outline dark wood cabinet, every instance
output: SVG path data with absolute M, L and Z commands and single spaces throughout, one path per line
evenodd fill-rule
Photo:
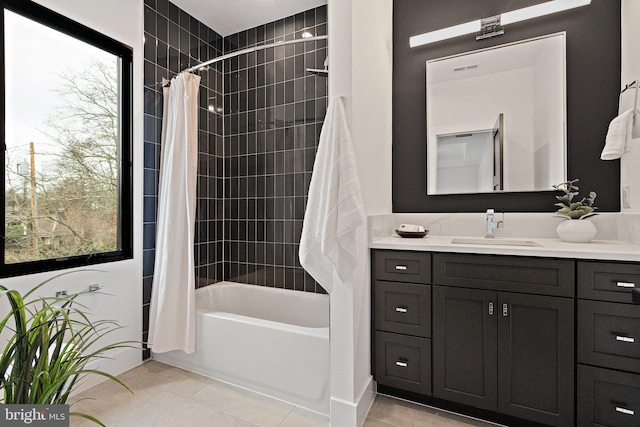
M 598 426 L 637 427 L 640 423 L 640 375 L 582 365 L 578 365 L 578 415 L 577 426 Z
M 631 263 L 599 262 L 588 262 L 580 261 L 577 266 L 578 278 L 578 300 L 577 357 L 578 393 L 577 400 L 578 426 L 595 426 L 623 427 L 640 425 L 640 306 L 633 303 L 633 291 L 640 286 L 640 265 Z
M 578 300 L 578 363 L 607 367 L 636 373 L 640 373 L 640 306 L 631 304 L 624 304 L 596 301 Z
M 629 303 L 633 303 L 632 289 L 640 287 L 640 265 L 636 263 L 619 263 L 588 261 L 578 261 L 577 268 L 578 298 L 614 302 Z
M 375 335 L 376 354 L 377 354 L 375 370 L 377 383 L 425 395 L 431 395 L 431 340 L 407 335 L 377 331 Z
M 383 386 L 424 398 L 426 403 L 452 407 L 511 425 L 528 422 L 552 426 L 640 426 L 640 306 L 634 303 L 633 295 L 640 286 L 640 263 L 452 253 L 374 250 L 372 272 L 373 329 L 372 364 L 376 381 Z
M 497 330 L 496 315 L 497 307 L 496 292 L 438 286 L 433 286 L 433 386 L 434 396 L 480 408 L 497 411 Z
M 573 369 L 574 317 L 573 300 L 561 298 L 482 290 L 433 286 L 433 370 L 434 396 L 472 406 L 551 425 L 573 425 L 573 392 L 574 382 Z
M 374 333 L 372 343 L 372 363 L 374 377 L 378 384 L 416 393 L 427 396 L 431 394 L 432 387 L 431 372 L 431 285 L 431 254 L 423 252 L 383 251 L 373 251 L 373 273 L 372 308 Z
M 433 284 L 459 287 L 555 296 L 575 297 L 575 264 L 574 260 L 545 258 L 449 253 L 435 253 L 433 257 Z
M 498 318 L 498 412 L 554 426 L 572 426 L 574 421 L 574 341 L 574 300 L 565 298 L 498 292 L 499 309 Z
M 400 282 L 430 284 L 432 272 L 431 263 L 431 254 L 427 252 L 395 251 L 391 250 L 378 250 L 373 252 L 373 269 L 375 279 Z
M 374 314 L 376 330 L 425 337 L 431 337 L 431 287 L 423 285 L 380 281 L 376 281 L 374 286 L 375 310 Z

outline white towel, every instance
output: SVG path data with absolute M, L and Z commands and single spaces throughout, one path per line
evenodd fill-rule
M 361 193 L 354 152 L 342 101 L 339 97 L 332 97 L 330 101 L 320 137 L 318 150 L 313 169 L 299 250 L 299 256 L 302 267 L 326 290 L 331 293 L 335 271 L 340 281 L 344 283 L 351 279 L 358 262 L 365 262 L 358 259 L 358 245 L 366 245 L 359 236 L 358 229 L 366 224 L 366 218 Z
M 624 153 L 629 151 L 629 144 L 632 138 L 632 133 L 634 110 L 632 109 L 624 112 L 612 120 L 609 126 L 605 142 L 605 146 L 601 154 L 601 160 L 608 160 L 619 159 Z

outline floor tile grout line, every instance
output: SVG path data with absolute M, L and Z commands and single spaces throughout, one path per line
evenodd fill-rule
M 282 426 L 283 424 L 286 420 L 293 412 L 296 408 L 297 407 L 295 404 L 283 419 L 278 425 L 278 427 Z
M 439 416 L 437 412 L 442 412 L 454 416 L 475 422 L 480 422 L 484 424 L 491 425 L 498 427 L 506 427 L 504 425 L 467 415 L 459 413 L 436 407 L 426 404 L 409 400 L 402 398 L 382 393 L 378 393 L 378 396 L 382 396 L 393 400 L 397 400 L 405 403 L 411 405 L 416 406 L 422 408 L 426 408 L 434 411 L 436 416 Z M 376 419 L 378 421 L 386 422 L 386 421 L 371 417 L 372 419 Z M 369 414 L 367 418 L 369 418 Z

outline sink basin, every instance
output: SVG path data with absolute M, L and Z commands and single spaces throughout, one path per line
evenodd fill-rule
M 480 237 L 476 238 L 454 238 L 451 240 L 451 244 L 471 245 L 481 245 L 504 246 L 531 247 L 539 247 L 543 246 L 533 240 L 525 239 L 499 238 L 487 238 Z

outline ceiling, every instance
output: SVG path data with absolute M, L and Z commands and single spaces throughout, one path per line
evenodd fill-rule
M 232 34 L 305 11 L 328 3 L 327 0 L 170 0 L 176 5 L 223 36 Z
M 549 36 L 502 45 L 450 57 L 429 61 L 427 68 L 429 76 L 427 83 L 431 84 L 484 76 L 522 68 L 545 67 L 551 65 L 562 68 L 562 64 L 557 62 L 560 57 L 564 58 L 564 52 L 565 36 L 560 33 Z M 544 57 L 544 62 L 542 66 L 537 62 L 542 51 L 550 48 L 552 49 L 554 62 L 550 62 L 549 57 Z

